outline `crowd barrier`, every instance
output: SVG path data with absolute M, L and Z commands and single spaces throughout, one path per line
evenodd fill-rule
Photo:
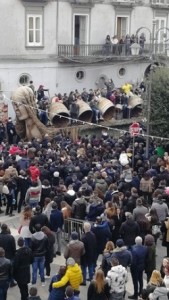
M 75 231 L 78 233 L 79 237 L 80 238 L 81 238 L 83 231 L 83 224 L 85 221 L 83 220 L 71 218 L 67 218 L 69 219 L 65 219 L 64 222 L 63 238 L 65 241 L 69 241 L 70 239 L 71 234 L 74 230 Z

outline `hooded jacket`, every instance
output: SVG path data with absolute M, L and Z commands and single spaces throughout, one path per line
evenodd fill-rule
M 114 257 L 118 259 L 120 265 L 121 265 L 126 268 L 131 265 L 132 261 L 132 257 L 131 253 L 127 248 L 126 246 L 121 246 L 123 247 L 117 247 L 113 250 L 113 254 L 112 258 Z
M 116 265 L 118 266 L 113 266 L 110 271 L 109 270 L 106 278 L 108 282 L 111 289 L 110 292 L 111 293 L 115 292 L 116 293 L 121 293 L 125 291 L 125 286 L 127 282 L 128 278 L 127 274 L 127 270 L 121 265 Z
M 168 295 L 167 297 L 168 292 L 167 288 L 163 286 L 159 287 L 156 287 L 153 293 L 150 294 L 149 297 L 150 300 L 159 300 L 157 299 L 162 300 L 168 300 Z
M 65 274 L 60 281 L 53 283 L 52 287 L 54 288 L 58 288 L 63 286 L 67 284 L 69 281 L 69 283 L 74 290 L 79 290 L 79 287 L 83 280 L 82 272 L 80 266 L 76 263 L 74 266 L 70 265 L 67 266 L 67 270 Z
M 81 263 L 81 258 L 85 253 L 84 243 L 78 240 L 71 240 L 69 244 L 67 245 L 65 249 L 64 254 L 65 259 L 69 259 L 67 258 L 72 257 L 75 261 L 77 263 L 80 265 Z
M 121 236 L 122 240 L 123 238 L 124 243 L 126 246 L 130 246 L 135 244 L 135 240 L 136 236 L 139 236 L 140 232 L 139 225 L 131 218 L 129 219 L 128 219 L 123 223 L 122 224 L 119 232 Z
M 41 231 L 37 232 L 32 235 L 31 242 L 31 246 L 32 252 L 34 257 L 40 257 L 45 256 L 45 255 L 48 250 L 49 244 L 47 236 Z

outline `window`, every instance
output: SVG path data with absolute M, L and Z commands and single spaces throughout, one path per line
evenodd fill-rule
M 156 25 L 157 41 L 159 43 L 163 43 L 166 37 L 166 29 L 163 27 L 166 27 L 166 18 L 157 18 L 156 21 Z
M 81 70 L 78 70 L 76 73 L 76 78 L 79 82 L 80 81 L 83 79 L 84 79 L 85 75 L 85 71 Z
M 21 76 L 20 74 L 19 80 L 19 84 L 22 85 L 28 85 L 30 80 L 31 80 L 31 79 L 29 74 L 22 74 Z
M 122 67 L 122 68 L 119 69 L 119 73 L 118 71 L 120 77 L 123 77 L 126 73 L 126 69 Z
M 165 53 L 166 49 L 165 41 L 168 40 L 168 30 L 167 32 L 165 28 L 166 26 L 166 18 L 164 17 L 160 17 L 156 18 L 156 28 L 155 26 L 156 32 L 156 53 Z
M 30 14 L 28 14 L 27 17 L 27 46 L 42 46 L 42 15 Z

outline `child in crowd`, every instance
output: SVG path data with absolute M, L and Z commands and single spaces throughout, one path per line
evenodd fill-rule
M 40 298 L 41 297 L 37 295 L 38 291 L 36 287 L 31 287 L 29 291 L 29 295 L 30 295 L 28 298 L 28 300 L 43 300 Z
M 60 266 L 60 268 L 58 274 L 53 276 L 51 280 L 51 282 L 49 286 L 49 294 L 50 292 L 48 300 L 53 300 L 57 299 L 58 300 L 62 300 L 64 298 L 65 292 L 65 286 L 61 287 L 56 289 L 57 288 L 52 288 L 52 286 L 53 282 L 57 282 L 57 281 L 61 280 L 61 279 L 65 274 L 66 270 L 66 266 Z
M 71 286 L 67 286 L 65 292 L 65 297 L 66 295 L 65 300 L 80 300 L 79 296 L 75 296 L 74 293 L 74 291 L 72 287 Z

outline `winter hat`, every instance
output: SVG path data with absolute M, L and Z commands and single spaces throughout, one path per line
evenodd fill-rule
M 124 242 L 123 239 L 118 239 L 116 242 L 116 246 L 119 247 L 120 247 L 124 246 Z
M 71 238 L 73 240 L 77 240 L 78 238 L 78 233 L 74 231 L 73 233 L 72 231 Z
M 75 260 L 71 257 L 70 256 L 67 260 L 67 265 L 75 266 L 73 265 L 75 265 Z

